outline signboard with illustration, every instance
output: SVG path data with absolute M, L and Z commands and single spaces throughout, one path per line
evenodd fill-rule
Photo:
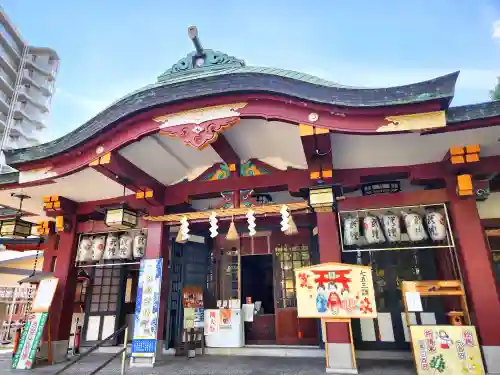
M 41 313 L 33 313 L 28 316 L 20 338 L 19 345 L 12 362 L 12 369 L 31 369 L 33 366 L 40 341 L 47 320 L 48 312 L 43 312 Z
M 353 265 L 338 263 L 327 263 L 303 268 L 295 270 L 296 293 L 298 314 L 298 318 L 375 318 L 377 314 L 371 268 L 366 266 Z
M 132 347 L 131 355 L 133 360 L 134 357 L 149 357 L 154 359 L 156 351 L 157 331 L 159 310 L 163 259 L 146 259 L 142 260 L 140 270 L 136 300 L 136 306 Z
M 410 326 L 411 336 L 414 356 L 418 375 L 484 375 L 485 373 L 479 344 L 474 326 L 464 326 L 439 325 L 435 326 Z

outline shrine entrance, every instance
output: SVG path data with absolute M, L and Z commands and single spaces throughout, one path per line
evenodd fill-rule
M 405 322 L 401 288 L 402 280 L 434 280 L 438 279 L 437 275 L 435 249 L 420 249 L 418 250 L 391 250 L 356 252 L 348 252 L 343 254 L 345 263 L 367 265 L 372 267 L 378 314 L 378 319 L 357 319 L 352 322 L 354 340 L 356 349 L 365 350 L 410 350 L 408 331 Z M 414 324 L 435 324 L 445 319 L 443 308 L 439 300 L 422 298 L 424 312 L 410 314 Z

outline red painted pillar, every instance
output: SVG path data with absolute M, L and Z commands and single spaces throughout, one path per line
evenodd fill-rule
M 350 373 L 355 373 L 355 365 L 352 358 L 352 346 L 348 323 L 326 323 L 326 340 L 325 345 L 328 355 L 327 372 Z M 335 262 L 342 262 L 341 257 L 341 250 L 339 238 L 339 229 L 337 215 L 335 212 L 316 212 L 318 235 L 318 241 L 320 257 L 320 263 Z
M 157 354 L 161 354 L 164 344 L 164 331 L 165 323 L 166 307 L 168 304 L 168 282 L 167 273 L 169 256 L 168 245 L 168 227 L 162 222 L 155 222 L 149 221 L 147 224 L 147 245 L 145 255 L 145 259 L 154 259 L 163 258 L 162 279 L 160 297 L 160 305 L 158 321 L 157 336 Z M 165 212 L 163 207 L 155 207 L 150 210 L 150 215 L 161 215 Z
M 461 198 L 450 188 L 450 209 L 455 239 L 458 244 L 458 251 L 470 309 L 472 313 L 473 323 L 478 331 L 488 373 L 500 373 L 500 326 L 498 322 L 500 315 L 500 302 L 497 291 L 495 278 L 492 267 L 490 250 L 487 244 L 477 209 L 475 197 Z
M 66 355 L 69 342 L 76 285 L 76 279 L 77 271 L 75 267 L 76 247 L 76 215 L 65 217 L 65 220 L 71 220 L 71 231 L 59 233 L 58 246 L 55 234 L 49 236 L 49 247 L 44 253 L 44 260 L 43 271 L 52 271 L 55 277 L 59 279 L 56 291 L 49 312 L 48 323 L 50 326 L 50 336 L 52 343 L 52 353 L 55 363 L 63 360 Z M 54 257 L 56 257 L 55 269 L 51 270 L 54 264 Z

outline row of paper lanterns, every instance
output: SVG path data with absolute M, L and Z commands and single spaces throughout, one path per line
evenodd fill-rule
M 139 259 L 143 257 L 146 249 L 146 236 L 142 233 L 137 233 L 134 238 L 130 233 L 126 232 L 120 235 L 115 233 L 90 235 L 83 235 L 78 246 L 77 262 L 83 263 L 94 262 L 99 262 L 101 259 L 106 260 L 120 260 Z
M 343 239 L 344 245 L 349 246 L 359 245 L 361 237 L 360 228 L 361 223 L 363 227 L 363 234 L 366 240 L 369 245 L 388 242 L 395 243 L 402 241 L 402 232 L 400 216 L 389 212 L 383 215 L 377 216 L 369 214 L 361 218 L 357 216 L 348 216 L 343 219 Z M 428 211 L 424 217 L 418 213 L 412 212 L 400 211 L 408 237 L 411 242 L 419 242 L 428 240 L 429 238 L 433 241 L 442 241 L 446 239 L 446 225 L 444 216 L 440 212 L 434 211 Z M 427 226 L 424 226 L 424 219 Z

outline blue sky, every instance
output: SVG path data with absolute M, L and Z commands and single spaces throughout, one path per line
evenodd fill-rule
M 379 87 L 416 82 L 457 70 L 462 70 L 453 106 L 485 101 L 500 72 L 500 21 L 500 0 L 306 0 L 254 0 L 245 2 L 225 0 L 204 1 L 118 0 L 43 0 L 3 0 L 2 5 L 25 39 L 34 45 L 49 46 L 57 50 L 62 60 L 57 82 L 57 90 L 52 103 L 52 120 L 44 140 L 57 138 L 79 126 L 113 101 L 137 88 L 155 81 L 156 77 L 193 49 L 187 34 L 187 26 L 197 24 L 203 46 L 225 52 L 245 60 L 248 65 L 280 67 L 309 73 L 347 85 Z

